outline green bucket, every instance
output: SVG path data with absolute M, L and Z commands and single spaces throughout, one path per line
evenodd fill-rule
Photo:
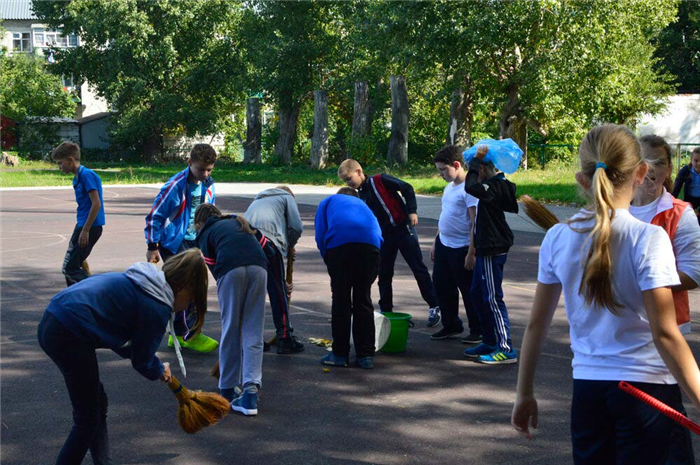
M 389 336 L 384 346 L 382 347 L 381 352 L 390 353 L 400 353 L 406 351 L 409 327 L 412 316 L 409 314 L 403 313 L 387 312 L 382 314 L 390 320 L 390 325 L 391 327 Z

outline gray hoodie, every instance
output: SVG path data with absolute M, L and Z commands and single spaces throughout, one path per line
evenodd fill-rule
M 295 199 L 290 193 L 282 189 L 275 188 L 262 191 L 257 195 L 249 207 L 244 216 L 252 226 L 258 229 L 275 244 L 285 258 L 288 253 L 288 249 L 295 246 L 303 231 L 303 225 Z

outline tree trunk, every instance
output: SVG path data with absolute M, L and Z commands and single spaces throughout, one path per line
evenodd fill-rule
M 446 140 L 446 145 L 456 145 L 464 149 L 471 145 L 471 138 L 473 122 L 473 108 L 474 104 L 473 87 L 473 82 L 469 76 L 465 76 L 461 86 L 453 91 L 448 130 Z
M 144 155 L 145 161 L 149 164 L 157 164 L 161 162 L 162 142 L 160 135 L 154 134 L 149 137 L 143 141 L 142 148 Z
M 260 102 L 258 98 L 247 98 L 246 113 L 247 133 L 246 140 L 244 144 L 244 156 L 243 163 L 248 164 L 252 163 L 261 164 L 261 138 L 262 134 L 261 113 Z
M 354 104 L 352 128 L 352 137 L 356 139 L 365 137 L 370 135 L 371 127 L 371 107 L 369 99 L 369 89 L 367 81 L 355 82 Z
M 524 114 L 524 111 L 520 104 L 517 84 L 511 84 L 508 89 L 508 99 L 501 113 L 499 124 L 499 130 L 501 139 L 510 138 L 516 142 L 523 152 L 523 157 L 521 163 L 526 170 L 527 168 L 527 120 Z
M 328 96 L 326 90 L 316 90 L 314 93 L 314 131 L 312 139 L 310 158 L 310 164 L 313 169 L 322 169 L 327 166 L 328 158 Z
M 407 151 L 408 147 L 408 132 L 409 110 L 405 76 L 390 76 L 392 103 L 392 109 L 391 132 L 387 157 L 389 162 L 395 162 L 399 164 L 406 164 L 408 157 Z
M 296 137 L 297 126 L 301 107 L 301 103 L 295 104 L 281 104 L 279 110 L 279 119 L 278 126 L 279 132 L 277 141 L 275 147 L 275 155 L 279 158 L 286 164 L 291 164 L 293 152 L 294 144 Z

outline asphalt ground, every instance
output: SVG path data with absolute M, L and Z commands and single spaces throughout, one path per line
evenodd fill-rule
M 460 340 L 429 341 L 429 335 L 437 330 L 426 328 L 427 308 L 403 259 L 397 261 L 394 289 L 396 310 L 412 314 L 417 325 L 410 332 L 406 354 L 377 354 L 375 370 L 367 371 L 355 368 L 323 370 L 319 362 L 326 350 L 307 343 L 307 337 L 330 338 L 330 281 L 313 239 L 314 205 L 299 205 L 306 228 L 297 249 L 291 317 L 295 332 L 307 345 L 305 353 L 289 356 L 265 353 L 258 417 L 244 417 L 232 413 L 217 425 L 190 436 L 180 430 L 176 420 L 176 401 L 163 383 L 146 381 L 129 364 L 107 349 L 98 351 L 101 377 L 109 398 L 108 426 L 114 463 L 125 464 L 419 464 L 436 463 L 497 464 L 571 464 L 569 413 L 572 387 L 568 330 L 563 307 L 557 311 L 539 366 L 535 387 L 540 409 L 540 427 L 532 442 L 519 437 L 509 424 L 517 375 L 517 365 L 495 366 L 478 365 L 463 358 Z M 2 191 L 0 355 L 1 410 L 0 427 L 0 461 L 4 464 L 52 464 L 73 422 L 70 405 L 61 375 L 36 342 L 36 327 L 51 297 L 66 286 L 59 269 L 75 222 L 75 197 L 70 189 Z M 157 191 L 151 188 L 107 187 L 103 190 L 108 223 L 89 260 L 93 273 L 124 270 L 133 263 L 145 259 L 144 218 Z M 538 250 L 543 234 L 519 231 L 505 267 L 504 293 L 509 310 L 514 344 L 519 348 L 534 294 Z M 214 390 L 217 382 L 208 375 L 217 357 L 184 351 L 189 374 L 183 383 L 191 389 Z M 221 334 L 215 283 L 211 278 L 206 334 L 217 337 Z M 437 226 L 436 220 L 423 218 L 417 227 L 426 261 Z M 243 213 L 252 199 L 223 195 L 216 201 L 225 212 Z M 176 358 L 164 339 L 158 354 L 179 375 Z M 699 322 L 700 292 L 691 292 L 693 319 Z M 700 357 L 700 338 L 697 332 L 688 337 L 692 350 Z M 266 338 L 274 333 L 268 306 L 266 318 Z M 696 456 L 700 457 L 700 440 L 695 439 Z M 690 417 L 698 421 L 700 416 L 692 411 Z M 372 299 L 379 300 L 375 285 Z

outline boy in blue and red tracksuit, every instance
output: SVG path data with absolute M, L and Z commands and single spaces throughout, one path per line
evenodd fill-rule
M 364 173 L 361 166 L 356 160 L 347 159 L 339 166 L 338 175 L 349 187 L 358 190 L 360 199 L 365 202 L 375 215 L 381 228 L 384 242 L 381 248 L 379 270 L 380 311 L 385 312 L 393 311 L 393 295 L 392 282 L 397 254 L 401 253 L 414 275 L 423 298 L 429 307 L 428 328 L 438 324 L 440 320 L 440 310 L 436 294 L 430 274 L 424 263 L 415 227 L 418 222 L 416 197 L 413 187 L 409 184 L 387 174 L 379 174 L 368 178 Z
M 146 219 L 145 238 L 148 246 L 147 261 L 155 264 L 161 260 L 166 261 L 175 254 L 196 246 L 197 233 L 194 223 L 194 212 L 200 204 L 215 203 L 214 181 L 210 175 L 217 157 L 215 150 L 208 144 L 196 144 L 191 150 L 188 160 L 188 167 L 170 178 L 160 190 Z M 181 346 L 199 352 L 210 352 L 217 349 L 219 343 L 201 333 L 190 339 L 189 330 L 197 317 L 190 310 L 177 316 L 175 320 L 175 330 Z M 168 345 L 172 348 L 174 343 L 170 336 Z

